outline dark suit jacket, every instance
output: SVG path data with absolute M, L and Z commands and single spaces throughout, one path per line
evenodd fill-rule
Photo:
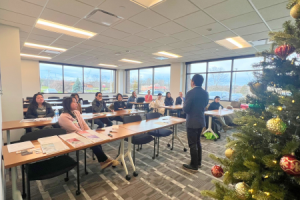
M 186 114 L 186 127 L 189 128 L 195 128 L 193 129 L 201 128 L 205 127 L 206 123 L 205 120 L 204 111 L 205 113 L 205 108 L 208 104 L 209 99 L 208 97 L 208 93 L 200 87 L 195 87 L 186 94 L 185 100 L 184 104 L 183 109 Z
M 176 98 L 175 106 L 176 105 L 181 105 L 182 104 L 182 100 L 180 96 Z M 184 102 L 185 101 L 185 97 L 183 97 Z

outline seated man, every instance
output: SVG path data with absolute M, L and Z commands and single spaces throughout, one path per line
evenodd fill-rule
M 93 102 L 92 103 L 92 107 L 93 113 L 107 112 L 109 111 L 107 107 L 106 108 L 106 104 L 102 98 L 102 94 L 101 92 L 97 92 L 95 95 L 95 98 Z M 94 120 L 94 123 L 98 125 L 98 128 L 103 128 L 104 126 L 105 123 L 106 125 L 107 126 L 112 126 L 112 122 L 108 119 L 110 118 L 99 118 Z
M 219 110 L 220 106 L 223 110 L 223 106 L 220 103 L 220 98 L 221 97 L 217 96 L 214 98 L 214 102 L 213 102 L 209 105 L 208 110 Z M 219 117 L 215 116 L 214 118 L 222 125 L 222 127 L 226 133 L 226 130 L 228 130 L 232 128 L 233 127 L 228 126 L 225 122 L 224 118 L 223 117 Z
M 185 100 L 184 96 L 183 98 L 183 93 L 181 92 L 179 92 L 179 97 L 176 98 L 175 106 L 176 105 L 183 105 L 183 104 Z M 183 110 L 177 110 L 177 116 L 180 117 L 181 111 Z
M 165 111 L 165 108 L 160 108 L 160 106 L 164 106 L 164 100 L 162 98 L 162 94 L 160 93 L 159 92 L 158 97 L 155 101 L 150 103 L 150 107 L 157 111 L 158 112 L 162 115 L 164 115 Z

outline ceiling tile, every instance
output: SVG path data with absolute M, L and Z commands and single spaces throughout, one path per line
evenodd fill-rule
M 78 43 L 70 41 L 59 39 L 58 39 L 51 45 L 55 46 L 59 46 L 58 45 L 63 47 L 64 48 L 69 48 L 77 44 L 78 44 Z
M 137 32 L 140 32 L 146 29 L 147 28 L 143 26 L 136 23 L 132 22 L 128 20 L 124 20 L 126 21 L 121 22 L 114 26 L 114 29 L 118 29 L 118 30 L 133 34 Z
M 155 52 L 164 51 L 168 51 L 172 53 L 172 50 L 175 48 L 165 45 L 164 46 L 154 47 L 150 49 Z
M 70 26 L 73 26 L 80 18 L 72 16 L 59 12 L 49 9 L 45 8 L 43 12 L 42 13 L 40 18 L 51 21 L 62 24 Z
M 151 29 L 148 30 L 147 30 L 137 33 L 136 35 L 149 39 L 154 39 L 165 36 L 165 35 L 161 33 Z
M 209 35 L 206 35 L 206 37 L 207 37 L 214 41 L 224 39 L 230 37 L 234 37 L 238 36 L 230 31 L 225 31 L 223 32 L 217 33 Z
M 18 13 L 29 16 L 34 17 L 36 17 L 35 18 L 39 16 L 43 8 L 44 7 L 40 6 L 34 4 L 19 0 L 3 0 L 5 1 L 1 1 L 0 6 L 1 9 L 12 11 L 16 13 Z
M 128 48 L 120 47 L 121 46 L 111 45 L 112 44 L 103 46 L 103 48 L 115 51 L 120 51 L 125 50 Z
M 218 4 L 227 0 L 191 0 L 191 2 L 192 2 L 199 7 L 203 9 L 204 8 L 206 8 L 212 6 L 216 4 Z
M 38 49 L 31 48 L 23 47 L 21 51 L 21 53 L 28 54 L 38 55 L 42 50 Z
M 267 21 L 267 23 L 273 31 L 277 29 L 279 29 L 283 28 L 283 23 L 290 20 L 293 22 L 295 21 L 293 17 L 292 19 L 289 15 L 289 17 L 284 17 L 282 18 L 269 21 Z
M 146 10 L 130 18 L 130 20 L 137 23 L 147 27 L 150 28 L 166 22 L 169 21 L 167 18 L 163 17 L 149 9 Z
M 130 18 L 130 17 L 139 13 L 146 9 L 128 0 L 114 0 L 112 1 L 105 1 L 105 2 L 101 4 L 99 8 L 106 11 L 122 17 L 126 19 Z
M 122 40 L 136 44 L 137 44 L 148 41 L 147 39 L 134 35 L 132 35 L 127 37 L 126 37 L 122 39 Z
M 25 38 L 26 39 L 26 42 L 31 43 L 44 45 L 48 45 L 55 46 L 50 44 L 53 42 L 50 42 L 38 40 L 27 38 L 29 39 L 26 38 L 25 37 L 24 42 L 25 42 Z M 59 47 L 66 48 L 61 46 L 56 45 L 56 47 Z
M 76 45 L 75 49 L 78 49 L 79 47 L 79 49 L 92 50 L 96 48 L 97 48 L 97 47 L 90 45 L 82 43 L 77 45 Z
M 115 41 L 115 39 L 110 37 L 104 36 L 99 34 L 91 38 L 92 42 L 94 40 L 99 41 L 104 43 L 109 44 Z
M 247 41 L 254 41 L 258 40 L 265 39 L 269 38 L 269 31 L 264 31 L 266 32 L 256 33 L 252 34 L 243 36 L 243 38 Z
M 6 20 L 9 21 L 26 25 L 33 26 L 35 24 L 36 20 L 34 17 L 32 17 L 9 11 L 1 9 L 0 10 L 0 19 Z
M 112 43 L 112 44 L 117 46 L 124 47 L 129 47 L 135 45 L 133 44 L 125 41 L 117 40 Z
M 55 38 L 57 38 L 63 34 L 61 34 L 53 32 L 40 29 L 36 28 L 33 28 L 32 32 L 31 33 L 45 36 Z
M 177 43 L 167 44 L 170 46 L 176 48 L 181 48 L 191 46 L 191 44 L 184 42 L 175 42 Z
M 247 26 L 263 22 L 259 16 L 256 12 L 250 12 L 248 13 L 234 17 L 221 21 L 221 23 L 222 23 L 228 27 L 228 28 L 233 29 Z
M 90 40 L 86 40 L 81 44 L 84 44 L 96 47 L 100 47 L 104 44 L 98 41 L 89 39 Z
M 21 24 L 14 22 L 1 19 L 0 20 L 0 24 L 3 24 L 15 27 L 18 27 L 20 31 L 27 32 L 29 33 L 31 31 L 32 27 L 33 26 L 29 26 L 27 25 Z
M 181 48 L 182 51 L 187 52 L 195 51 L 200 50 L 200 48 L 196 46 L 189 46 L 191 47 L 187 47 Z
M 76 0 L 78 1 L 91 6 L 95 7 L 99 5 L 105 1 L 106 0 Z
M 214 42 L 208 42 L 210 43 L 206 43 L 198 45 L 197 46 L 203 49 L 213 48 L 217 48 L 221 46 L 219 45 Z
M 210 7 L 205 10 L 208 13 L 215 18 L 219 20 L 224 20 L 233 17 L 250 12 L 254 11 L 252 7 L 248 1 L 246 0 L 238 0 L 228 0 Z
M 287 3 L 287 0 L 252 0 L 253 3 L 257 9 L 260 9 L 272 6 L 278 4 L 282 3 L 284 3 L 282 2 Z
M 233 31 L 239 35 L 243 36 L 244 35 L 248 35 L 254 33 L 265 31 L 269 31 L 268 27 L 263 23 L 259 23 L 261 24 L 257 24 L 244 27 L 236 29 L 233 29 Z
M 201 35 L 205 35 L 217 33 L 222 32 L 228 30 L 227 28 L 222 25 L 218 23 L 214 23 L 212 24 L 206 25 L 201 27 L 195 28 L 197 29 L 193 29 L 193 30 Z
M 155 27 L 153 29 L 163 33 L 169 35 L 184 31 L 186 30 L 185 28 L 171 21 L 166 23 L 165 23 Z
M 159 38 L 154 40 L 154 41 L 164 44 L 168 44 L 177 42 L 180 40 L 170 37 L 163 37 Z
M 75 24 L 74 27 L 89 31 L 97 33 L 99 33 L 107 29 L 109 27 L 103 26 L 102 25 L 92 22 L 83 19 L 81 20 L 77 23 L 76 22 L 76 26 Z
M 192 31 L 188 30 L 186 31 L 185 31 L 178 33 L 172 35 L 172 37 L 174 37 L 180 40 L 185 40 L 198 37 L 200 36 L 196 33 Z
M 210 42 L 211 42 L 211 40 L 205 37 L 201 36 L 196 38 L 186 40 L 185 42 L 186 42 L 192 45 L 196 45 L 205 43 Z
M 146 49 L 148 47 L 138 45 L 136 46 L 132 46 L 127 49 L 131 50 L 142 51 Z
M 150 47 L 154 47 L 161 46 L 161 44 L 157 42 L 153 41 L 149 41 L 141 44 L 143 46 Z
M 59 38 L 61 39 L 69 41 L 74 41 L 72 42 L 78 43 L 82 42 L 86 39 L 71 36 L 67 35 L 63 35 Z
M 191 3 L 187 0 L 169 0 L 155 6 L 151 9 L 158 13 L 172 20 L 186 15 L 197 11 L 199 9 L 196 7 Z
M 278 4 L 276 5 L 261 9 L 259 9 L 259 11 L 263 18 L 267 21 L 277 19 L 284 17 L 290 16 L 290 10 L 286 9 L 286 2 L 284 3 Z
M 26 2 L 27 2 L 41 6 L 44 6 L 47 2 L 49 0 L 22 0 Z
M 125 33 L 125 32 L 114 29 L 107 29 L 107 30 L 101 33 L 103 35 L 118 39 L 124 38 L 130 35 L 131 34 Z
M 210 24 L 215 22 L 216 21 L 202 11 L 198 11 L 198 12 L 193 13 L 175 20 L 175 21 L 183 26 L 188 28 L 191 29 L 199 27 L 205 25 Z
M 93 7 L 86 4 L 84 4 L 78 1 L 70 0 L 62 0 L 64 1 L 58 0 L 50 0 L 49 2 L 48 0 L 47 8 L 54 10 L 73 16 L 81 18 L 87 15 L 94 9 Z
M 40 35 L 34 34 L 31 33 L 29 37 L 31 39 L 43 41 L 52 43 L 53 42 L 57 39 L 55 38 L 49 37 Z

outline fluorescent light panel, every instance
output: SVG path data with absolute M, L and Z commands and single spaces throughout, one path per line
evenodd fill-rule
M 43 49 L 51 50 L 55 51 L 64 52 L 68 49 L 54 47 L 50 46 L 36 44 L 30 43 L 28 43 L 27 42 L 23 45 L 30 48 Z
M 143 7 L 148 8 L 164 1 L 166 0 L 129 0 Z
M 252 47 L 252 45 L 242 38 L 240 37 L 235 37 L 231 38 L 227 38 L 222 40 L 220 40 L 214 42 L 222 46 L 223 46 L 228 49 L 232 50 L 234 49 L 238 49 Z
M 142 62 L 134 60 L 124 59 L 119 60 L 123 62 L 135 63 L 139 64 L 142 63 Z
M 117 65 L 103 64 L 101 63 L 97 65 L 100 65 L 98 66 L 111 67 L 119 67 Z
M 163 51 L 159 51 L 161 52 L 153 53 L 154 55 L 163 56 L 169 58 L 177 58 L 182 57 L 182 56 L 175 54 Z
M 21 54 L 23 53 L 19 54 L 23 57 L 35 58 L 42 59 L 53 59 L 50 57 L 42 56 L 27 54 Z
M 81 38 L 88 39 L 96 35 L 97 33 L 87 31 L 69 26 L 68 26 L 50 21 L 45 20 L 43 19 L 39 19 L 36 24 L 35 27 L 41 29 L 54 32 L 60 33 L 72 36 Z

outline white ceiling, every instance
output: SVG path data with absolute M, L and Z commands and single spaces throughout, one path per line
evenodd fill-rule
M 288 0 L 168 0 L 149 9 L 144 8 L 128 0 L 0 0 L 0 23 L 20 28 L 20 37 L 21 53 L 36 54 L 53 57 L 50 61 L 55 62 L 92 66 L 102 63 L 118 65 L 120 69 L 169 64 L 173 62 L 183 62 L 251 54 L 269 48 L 269 45 L 260 46 L 237 50 L 228 50 L 213 42 L 228 37 L 240 36 L 249 41 L 268 38 L 268 32 L 281 30 L 283 21 L 292 20 L 286 7 Z M 35 24 L 38 18 L 44 19 L 98 33 L 95 37 L 88 40 L 68 36 L 35 28 Z M 85 18 L 94 8 L 99 8 L 125 18 L 109 27 L 83 19 Z M 23 47 L 24 42 L 29 42 L 69 49 L 58 56 L 46 53 L 40 50 Z M 166 51 L 184 56 L 177 59 L 170 59 L 161 61 L 154 58 L 152 54 L 160 51 Z M 120 62 L 122 58 L 138 60 L 143 64 L 132 64 Z M 115 55 L 118 51 L 121 55 Z

